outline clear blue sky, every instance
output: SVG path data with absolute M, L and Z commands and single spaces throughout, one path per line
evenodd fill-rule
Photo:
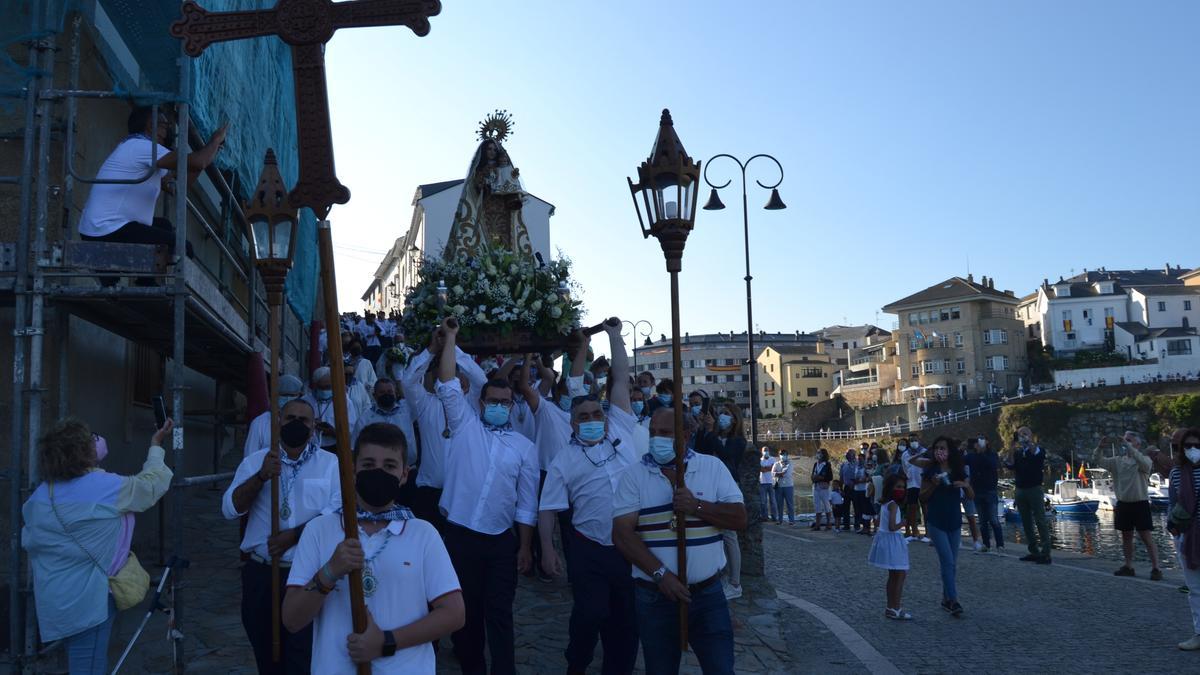
M 1043 279 L 1084 269 L 1200 264 L 1200 2 L 1010 1 L 885 2 L 573 1 L 472 2 L 448 0 L 424 39 L 403 28 L 342 30 L 327 48 L 338 173 L 354 198 L 333 211 L 341 307 L 357 309 L 380 255 L 408 226 L 417 184 L 465 177 L 479 120 L 496 107 L 514 114 L 517 132 L 506 145 L 529 190 L 558 207 L 551 224 L 552 245 L 573 259 L 592 321 L 611 314 L 652 321 L 656 334 L 669 332 L 668 280 L 657 243 L 642 240 L 625 180 L 649 152 L 662 107 L 670 107 L 683 142 L 693 156 L 773 154 L 784 164 L 786 211 L 764 212 L 765 190 L 750 193 L 755 323 L 764 331 L 813 330 L 832 323 L 875 322 L 880 306 L 956 274 L 994 275 L 998 287 L 1026 295 Z M 682 316 L 684 330 L 694 333 L 745 329 L 740 195 L 726 189 L 724 212 L 700 212 L 684 258 Z M 878 324 L 890 329 L 893 317 L 878 313 Z M 758 164 L 766 180 L 774 167 Z

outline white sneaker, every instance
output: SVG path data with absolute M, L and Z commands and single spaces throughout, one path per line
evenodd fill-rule
M 906 536 L 905 539 L 906 542 L 910 542 L 910 543 L 918 540 L 918 538 L 914 536 Z
M 982 551 L 983 547 L 982 543 L 980 541 L 976 540 L 973 545 L 974 549 L 975 552 L 979 552 Z
M 1200 650 L 1200 634 L 1197 634 L 1187 641 L 1181 642 L 1177 645 L 1180 650 L 1189 651 L 1195 651 Z
M 923 536 L 918 540 L 922 543 L 931 543 L 931 539 L 927 536 Z
M 732 600 L 741 597 L 743 593 L 741 585 L 727 584 L 724 589 L 724 595 L 727 600 Z

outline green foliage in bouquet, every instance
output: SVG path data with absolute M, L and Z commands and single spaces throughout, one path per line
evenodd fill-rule
M 581 323 L 582 303 L 573 297 L 579 288 L 570 280 L 570 260 L 563 257 L 541 266 L 534 259 L 501 249 L 494 249 L 483 255 L 467 260 L 424 259 L 419 266 L 417 284 L 407 292 L 401 325 L 410 342 L 427 340 L 432 329 L 438 325 L 444 316 L 454 316 L 460 323 L 460 336 L 466 340 L 488 336 L 509 336 L 515 331 L 527 331 L 540 338 L 553 339 L 570 334 Z

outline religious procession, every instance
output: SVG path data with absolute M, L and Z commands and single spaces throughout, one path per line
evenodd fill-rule
M 883 308 L 899 318 L 891 332 L 870 324 L 768 334 L 754 320 L 748 194 L 762 193 L 768 218 L 783 218 L 783 164 L 773 155 L 690 154 L 680 135 L 795 144 L 754 127 L 723 133 L 669 61 L 627 93 L 610 84 L 645 59 L 606 54 L 643 50 L 687 3 L 635 7 L 655 19 L 635 29 L 615 23 L 635 5 L 600 9 L 550 2 L 484 5 L 423 0 L 18 0 L 0 7 L 0 325 L 14 377 L 0 400 L 10 548 L 3 560 L 2 666 L 10 673 L 541 674 L 1024 672 L 1187 672 L 1200 645 L 1200 394 L 1191 375 L 1153 375 L 1151 365 L 1191 363 L 1190 299 L 1175 326 L 1134 327 L 1133 313 L 1200 294 L 1200 270 L 1106 272 L 1088 296 L 1130 295 L 1125 321 L 1106 311 L 1106 359 L 1120 358 L 1116 335 L 1135 334 L 1112 389 L 1035 384 L 1034 326 L 1016 315 L 1094 281 L 1047 280 L 1026 300 L 966 273 Z M 843 260 L 815 260 L 775 229 L 763 320 L 782 323 L 805 311 L 842 317 Z M 680 20 L 702 36 L 734 31 L 742 48 L 799 21 L 865 26 L 862 16 L 821 17 L 788 2 L 738 10 L 701 2 L 700 16 Z M 977 322 L 980 374 L 949 380 L 967 370 L 958 321 Z M 1055 664 L 1060 644 L 1035 633 L 1051 627 L 1092 655 Z M 743 230 L 717 227 L 725 199 L 735 200 L 740 177 Z M 760 80 L 737 89 L 751 105 L 771 84 Z M 902 264 L 895 281 L 931 278 Z M 720 332 L 732 315 L 745 330 Z

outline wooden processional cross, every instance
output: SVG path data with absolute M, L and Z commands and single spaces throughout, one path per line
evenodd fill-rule
M 350 451 L 342 352 L 338 319 L 331 235 L 326 218 L 333 205 L 349 202 L 350 192 L 338 179 L 335 172 L 323 47 L 339 28 L 404 25 L 421 37 L 430 32 L 429 18 L 440 13 L 441 0 L 279 0 L 273 9 L 209 13 L 192 0 L 182 4 L 181 17 L 169 27 L 172 35 L 183 40 L 184 53 L 196 58 L 212 43 L 275 35 L 291 46 L 298 138 L 299 180 L 288 195 L 291 208 L 308 207 L 323 221 L 318 233 L 322 284 L 329 335 L 329 348 L 343 515 L 346 538 L 358 538 L 353 466 Z M 354 632 L 361 633 L 368 627 L 361 571 L 350 574 L 349 585 Z M 280 599 L 278 562 L 272 561 L 273 660 L 280 661 L 279 611 Z M 272 533 L 278 532 L 278 516 L 273 503 Z M 358 665 L 360 675 L 370 673 L 370 664 Z

